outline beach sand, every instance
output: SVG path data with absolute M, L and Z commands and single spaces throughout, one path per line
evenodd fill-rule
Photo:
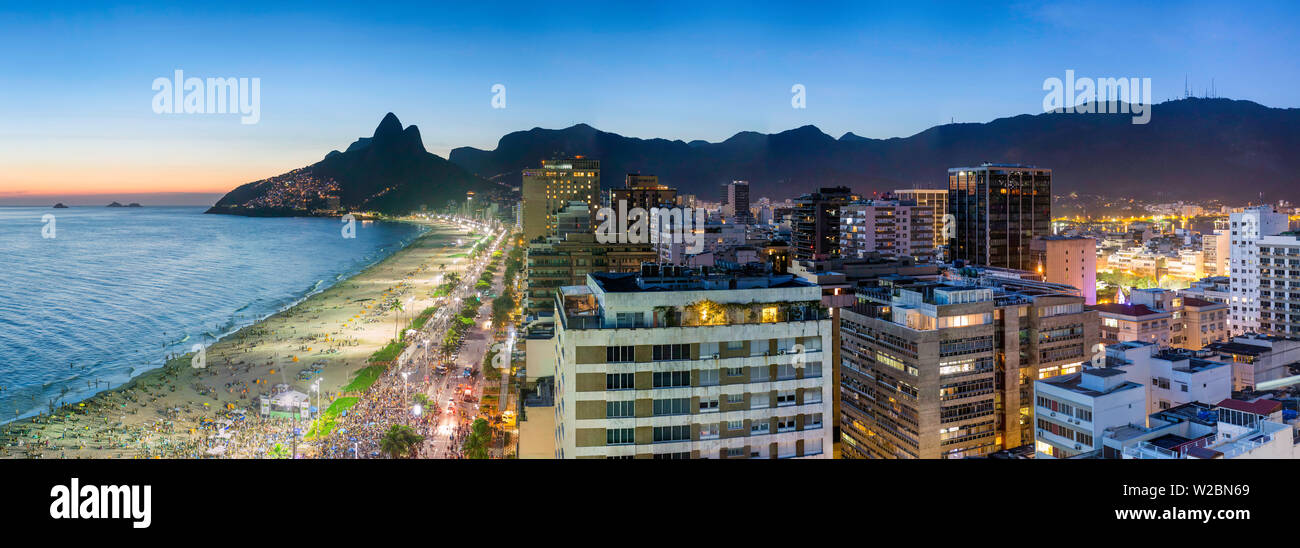
M 319 369 L 322 408 L 326 408 L 373 353 L 394 339 L 398 311 L 383 310 L 385 301 L 414 299 L 400 314 L 403 329 L 417 313 L 436 304 L 433 294 L 439 275 L 462 271 L 469 262 L 463 255 L 483 234 L 470 238 L 470 231 L 450 223 L 423 222 L 431 229 L 404 248 L 367 269 L 283 311 L 229 335 L 206 348 L 206 368 L 193 368 L 189 354 L 174 359 L 162 368 L 147 372 L 127 383 L 51 414 L 7 423 L 0 432 L 0 458 L 201 458 L 216 425 L 239 415 L 230 409 L 244 409 L 244 417 L 232 430 L 238 433 L 226 457 L 257 458 L 267 445 L 292 430 L 284 421 L 259 419 L 258 396 L 281 382 L 311 396 L 311 404 L 316 406 L 317 396 L 309 390 L 316 377 L 299 376 L 300 371 Z M 306 432 L 308 424 L 297 423 Z

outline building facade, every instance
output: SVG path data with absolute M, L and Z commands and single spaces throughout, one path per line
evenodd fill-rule
M 840 207 L 852 201 L 851 190 L 846 187 L 821 188 L 819 192 L 805 194 L 794 200 L 795 205 L 792 211 L 792 243 L 796 260 L 823 260 L 840 257 L 839 236 L 840 222 Z
M 1051 190 L 1052 170 L 1020 165 L 986 163 L 979 166 L 949 169 L 949 194 L 948 209 L 955 222 L 955 238 L 949 242 L 950 258 L 972 264 L 1031 271 L 1036 269 L 1036 257 L 1031 248 L 1032 239 L 1051 236 Z
M 556 229 L 556 213 L 572 201 L 580 201 L 587 204 L 593 218 L 599 201 L 600 183 L 600 161 L 577 157 L 569 159 L 544 160 L 540 168 L 525 169 L 522 174 L 522 222 L 525 241 L 529 242 L 554 234 Z
M 1031 242 L 1031 248 L 1038 253 L 1038 271 L 1049 282 L 1069 285 L 1080 289 L 1088 305 L 1096 304 L 1096 286 L 1097 266 L 1096 239 L 1083 237 L 1050 236 L 1036 239 Z
M 1258 289 L 1259 307 L 1258 331 L 1263 334 L 1300 337 L 1300 234 L 1287 232 L 1276 236 L 1264 236 L 1257 241 L 1259 268 L 1259 285 Z
M 943 233 L 944 219 L 948 212 L 948 190 L 940 189 L 901 189 L 893 191 L 895 196 L 898 200 L 914 202 L 917 206 L 928 207 L 933 210 L 934 227 L 933 231 L 934 237 L 934 246 L 936 250 L 945 247 L 948 243 Z
M 1288 218 L 1286 214 L 1277 212 L 1270 206 L 1257 206 L 1232 212 L 1229 217 L 1230 244 L 1229 253 L 1230 303 L 1231 307 L 1230 326 L 1233 334 L 1241 334 L 1259 329 L 1260 308 L 1259 301 L 1260 284 L 1258 247 L 1257 243 L 1262 237 L 1277 235 L 1287 230 Z
M 873 253 L 888 256 L 907 256 L 922 262 L 929 262 L 935 259 L 933 208 L 929 206 L 919 206 L 912 202 L 892 200 L 874 200 L 841 205 L 839 217 L 840 224 L 839 235 L 840 256 L 846 258 L 861 258 Z
M 791 276 L 759 273 L 698 274 L 683 268 L 646 265 L 642 272 L 626 274 L 592 273 L 584 285 L 560 288 L 556 326 L 556 458 L 830 458 L 832 428 L 827 423 L 833 386 L 824 363 L 831 344 L 831 319 L 821 303 L 821 288 Z
M 1097 313 L 1084 310 L 1083 298 L 1060 290 L 1005 288 L 995 276 L 973 280 L 922 282 L 902 279 L 882 280 L 878 287 L 858 287 L 859 305 L 841 311 L 841 453 L 844 458 L 959 458 L 979 456 L 1034 443 L 1033 381 L 1075 372 L 1088 362 L 1098 337 Z

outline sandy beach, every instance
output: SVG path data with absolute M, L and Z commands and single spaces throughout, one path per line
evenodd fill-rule
M 311 395 L 314 406 L 317 400 L 309 386 L 321 378 L 320 408 L 328 407 L 372 354 L 394 339 L 397 326 L 404 326 L 419 312 L 436 304 L 434 293 L 440 275 L 462 271 L 469 262 L 463 255 L 483 234 L 471 237 L 470 231 L 450 223 L 414 220 L 430 227 L 429 231 L 379 263 L 287 309 L 229 335 L 205 349 L 206 367 L 195 368 L 189 354 L 172 359 L 165 367 L 144 373 L 126 384 L 49 414 L 11 422 L 0 429 L 0 458 L 201 458 L 220 426 L 233 424 L 225 458 L 258 458 L 282 436 L 287 442 L 292 427 L 285 421 L 264 421 L 258 417 L 258 397 L 279 383 Z M 406 303 L 404 311 L 388 310 L 384 304 L 396 299 Z

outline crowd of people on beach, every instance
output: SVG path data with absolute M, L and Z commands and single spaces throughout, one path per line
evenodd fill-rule
M 452 423 L 439 427 L 446 412 L 437 402 L 417 415 L 411 410 L 416 394 L 430 392 L 430 364 L 422 363 L 421 374 L 403 378 L 399 373 L 415 361 L 406 355 L 384 370 L 369 388 L 355 395 L 359 401 L 336 418 L 331 434 L 307 441 L 303 435 L 313 426 L 311 421 L 260 416 L 258 400 L 273 385 L 308 380 L 320 375 L 328 362 L 299 363 L 298 355 L 331 353 L 363 343 L 348 331 L 362 330 L 361 325 L 383 321 L 393 313 L 392 305 L 414 287 L 404 280 L 386 290 L 386 299 L 369 304 L 370 298 L 348 302 L 361 305 L 361 311 L 332 331 L 325 324 L 302 335 L 290 320 L 320 319 L 304 309 L 290 309 L 277 318 L 243 329 L 210 350 L 205 368 L 192 367 L 188 355 L 170 354 L 160 371 L 135 378 L 127 385 L 103 392 L 78 403 L 58 406 L 51 400 L 49 412 L 0 426 L 0 457 L 177 458 L 265 458 L 269 456 L 320 458 L 385 458 L 381 441 L 391 425 L 407 424 L 426 439 L 414 452 L 423 457 L 459 458 L 456 449 L 468 434 L 469 415 L 458 410 Z M 287 342 L 296 343 L 289 355 L 259 353 L 264 359 L 246 357 L 267 344 Z M 408 279 L 434 267 L 430 262 L 404 275 Z M 292 379 L 285 371 L 291 364 L 302 369 Z M 449 443 L 433 443 L 437 436 L 445 436 Z

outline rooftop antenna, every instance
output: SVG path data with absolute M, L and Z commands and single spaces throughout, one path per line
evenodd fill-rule
M 1188 83 L 1188 78 L 1186 74 L 1185 76 L 1184 95 L 1184 99 L 1191 97 L 1190 96 L 1190 89 Z

